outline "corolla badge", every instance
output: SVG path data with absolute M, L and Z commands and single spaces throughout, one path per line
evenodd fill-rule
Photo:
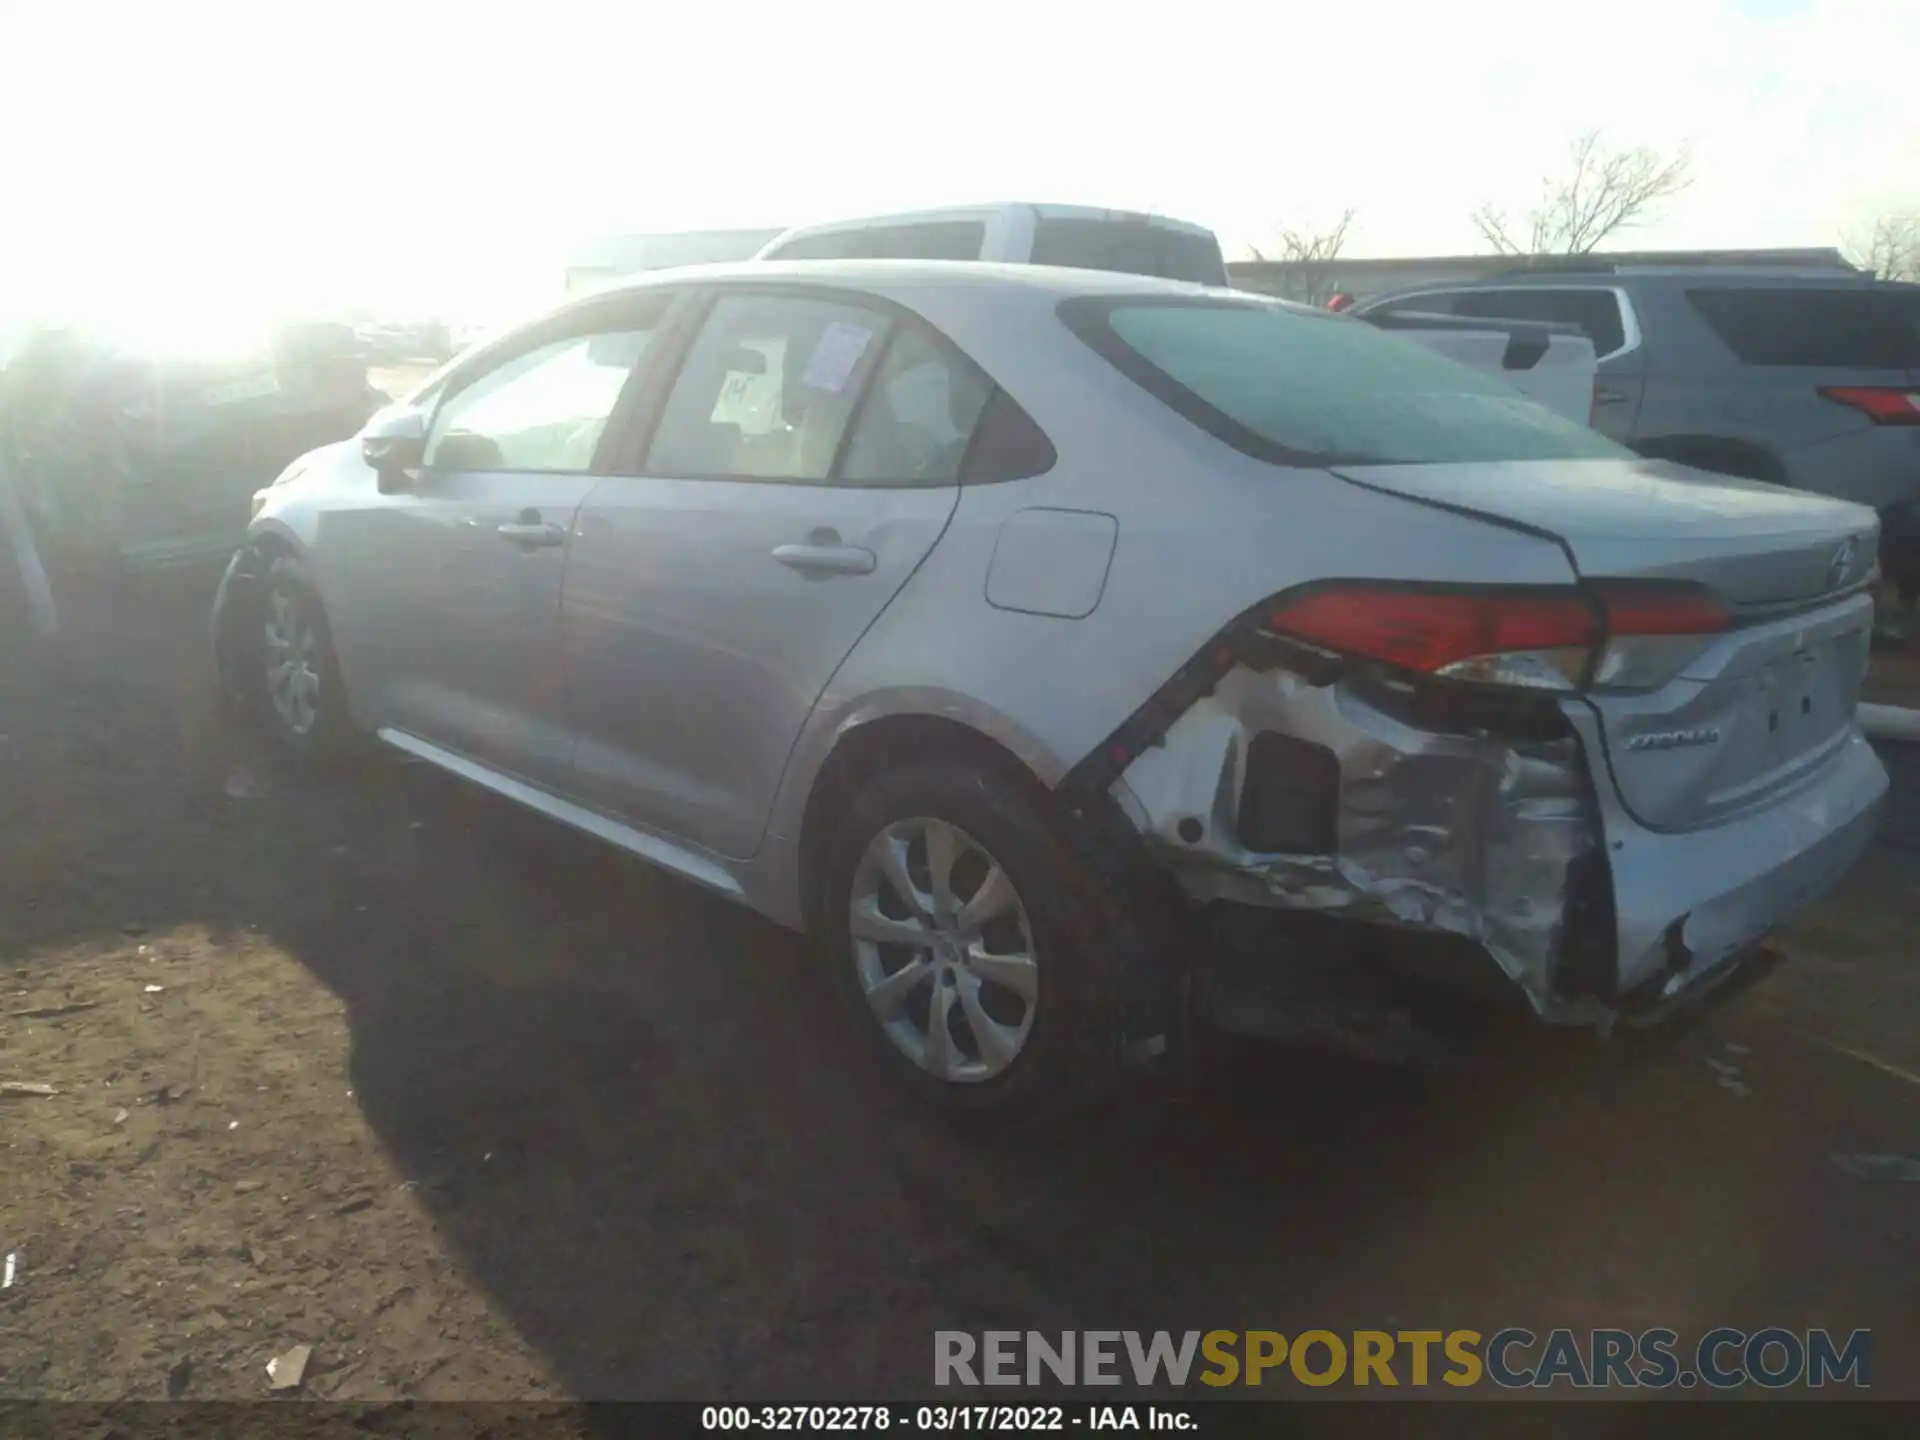
M 1668 731 L 1650 732 L 1633 737 L 1626 742 L 1625 748 L 1630 751 L 1662 751 L 1718 743 L 1722 736 L 1718 727 L 1698 727 Z
M 1856 540 L 1849 536 L 1837 546 L 1828 567 L 1825 584 L 1827 589 L 1837 589 L 1846 583 L 1854 568 L 1856 553 Z

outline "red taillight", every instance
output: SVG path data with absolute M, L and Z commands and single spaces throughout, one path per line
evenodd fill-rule
M 1464 662 L 1503 654 L 1592 648 L 1600 631 L 1591 604 L 1579 594 L 1490 587 L 1483 590 L 1461 591 L 1357 585 L 1325 588 L 1280 605 L 1268 618 L 1272 630 L 1308 643 L 1428 674 L 1440 674 Z
M 1327 301 L 1327 309 L 1336 312 L 1342 312 L 1352 307 L 1356 302 L 1355 297 L 1345 293 L 1336 293 Z
M 1710 638 L 1730 628 L 1735 617 L 1709 590 L 1684 583 L 1601 582 L 1589 592 L 1570 589 L 1492 586 L 1461 588 L 1358 583 L 1329 585 L 1279 603 L 1266 620 L 1272 632 L 1325 649 L 1444 679 L 1538 690 L 1572 690 L 1590 682 L 1617 688 L 1649 688 L 1669 680 Z
M 1899 388 L 1837 386 L 1820 388 L 1819 393 L 1822 397 L 1858 410 L 1880 424 L 1920 424 L 1920 390 Z
M 1721 633 L 1730 627 L 1734 617 L 1727 607 L 1708 591 L 1684 584 L 1667 585 L 1601 582 L 1596 588 L 1602 603 L 1610 636 L 1623 637 L 1706 635 Z

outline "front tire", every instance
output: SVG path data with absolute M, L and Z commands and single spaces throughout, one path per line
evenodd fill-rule
M 323 607 L 307 570 L 299 560 L 285 555 L 271 562 L 261 588 L 258 643 L 260 715 L 280 749 L 302 763 L 317 764 L 338 757 L 350 748 L 355 737 L 346 706 L 346 696 Z
M 921 1098 L 951 1116 L 1034 1121 L 1089 1104 L 1106 1089 L 1120 1065 L 1121 1012 L 1109 907 L 1091 870 L 1074 854 L 1038 788 L 985 763 L 949 754 L 883 772 L 858 793 L 832 838 L 824 871 L 820 936 L 842 1009 L 886 1068 Z

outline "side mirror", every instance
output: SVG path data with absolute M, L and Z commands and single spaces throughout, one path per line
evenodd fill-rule
M 406 406 L 390 406 L 376 413 L 361 430 L 359 438 L 365 463 L 377 473 L 383 490 L 409 471 L 419 468 L 424 460 L 426 436 L 426 419 L 420 411 Z

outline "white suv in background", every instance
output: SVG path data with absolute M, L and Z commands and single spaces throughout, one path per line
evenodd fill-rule
M 759 251 L 761 260 L 894 259 L 983 261 L 1058 266 L 1144 275 L 1221 287 L 1230 284 L 1218 238 L 1205 227 L 1162 216 L 1079 206 L 1001 203 L 840 220 L 790 229 Z

